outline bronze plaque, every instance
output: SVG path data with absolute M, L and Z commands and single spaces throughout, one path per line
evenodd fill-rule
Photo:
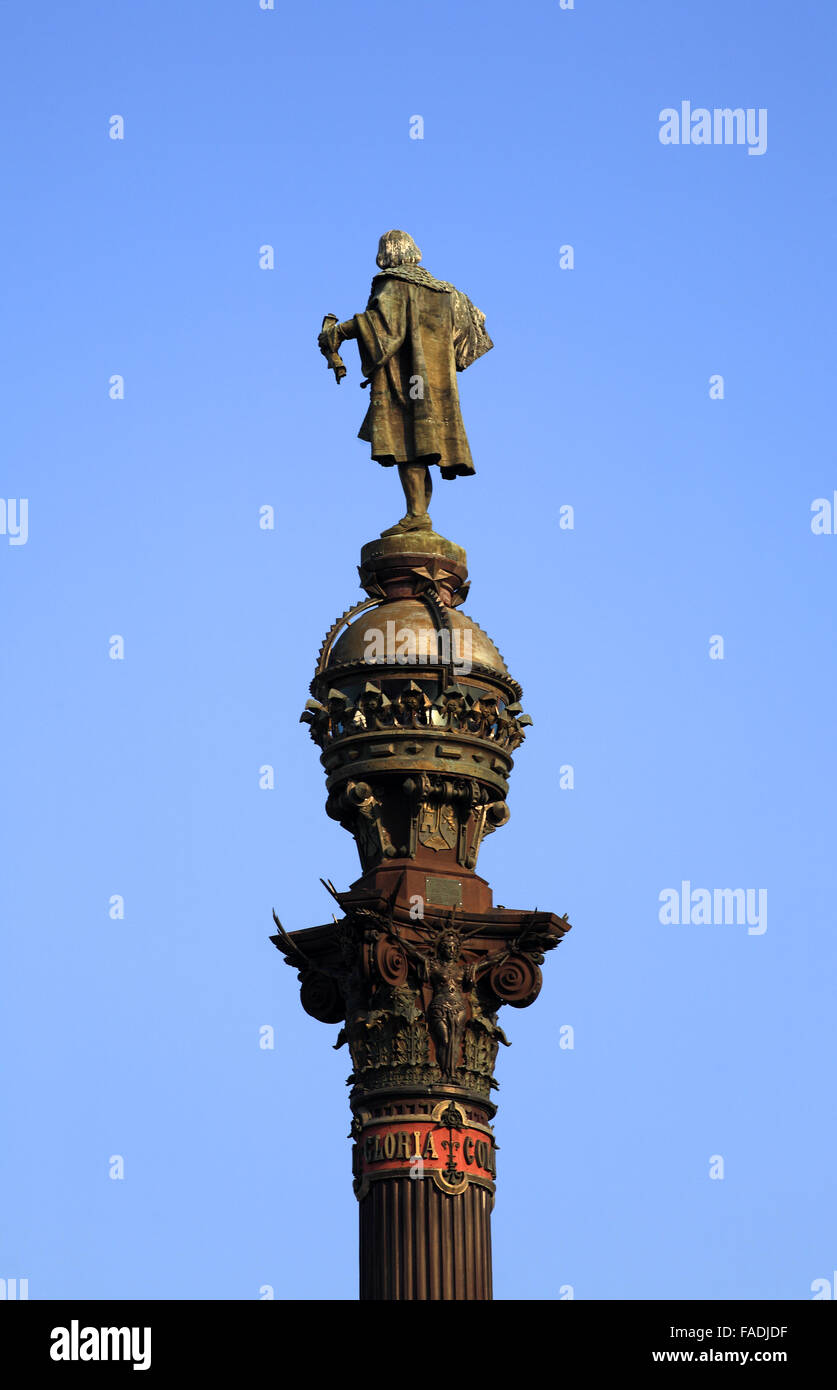
M 428 902 L 443 906 L 462 907 L 462 886 L 461 881 L 438 877 L 426 877 L 425 897 Z

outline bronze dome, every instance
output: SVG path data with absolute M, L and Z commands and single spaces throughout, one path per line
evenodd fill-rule
M 435 664 L 433 655 L 444 649 L 445 629 L 449 625 L 449 649 L 457 666 L 465 663 L 510 679 L 502 654 L 483 630 L 459 609 L 444 609 L 445 626 L 441 630 L 430 606 L 419 598 L 399 598 L 362 612 L 335 640 L 326 659 L 324 669 L 357 665 L 419 667 Z

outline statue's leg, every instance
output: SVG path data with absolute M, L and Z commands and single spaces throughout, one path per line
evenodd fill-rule
M 443 1073 L 445 1074 L 449 1073 L 450 1052 L 449 1041 L 449 1031 L 446 1021 L 440 1019 L 439 1024 L 439 1035 L 436 1041 L 437 1060 Z
M 402 463 L 397 466 L 407 505 L 407 513 L 397 525 L 382 533 L 383 535 L 392 534 L 398 531 L 418 529 L 432 529 L 432 523 L 427 512 L 427 507 L 432 490 L 429 474 L 429 466 L 421 463 Z
M 426 480 L 429 474 L 429 470 L 426 465 L 413 463 L 398 464 L 399 477 L 406 497 L 408 516 L 419 516 L 427 513 L 427 485 Z

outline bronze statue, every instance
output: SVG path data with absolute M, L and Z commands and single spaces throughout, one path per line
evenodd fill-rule
M 452 1079 L 458 1068 L 463 1037 L 469 1014 L 469 999 L 473 1000 L 471 1009 L 486 1027 L 486 1019 L 472 993 L 481 975 L 492 966 L 507 959 L 515 951 L 517 941 L 490 953 L 477 962 L 468 962 L 463 957 L 463 934 L 453 926 L 452 922 L 440 928 L 431 947 L 420 949 L 408 942 L 395 924 L 390 927 L 391 934 L 408 958 L 417 967 L 419 978 L 430 986 L 432 993 L 426 1013 L 428 1029 L 435 1045 L 437 1059 L 443 1078 Z M 501 1030 L 493 1027 L 507 1041 Z
M 421 252 L 409 234 L 393 229 L 380 238 L 376 260 L 381 272 L 374 277 L 366 310 L 339 324 L 334 315 L 327 315 L 317 341 L 338 383 L 346 371 L 337 351 L 342 341 L 353 338 L 358 341 L 365 386 L 370 386 L 370 405 L 357 437 L 370 443 L 372 458 L 384 466 L 397 466 L 407 505 L 405 517 L 382 534 L 433 528 L 427 510 L 432 490 L 430 466 L 437 463 L 444 479 L 471 475 L 475 471 L 460 411 L 455 372 L 464 370 L 494 345 L 485 330 L 485 316 L 451 283 L 438 280 L 420 266 Z

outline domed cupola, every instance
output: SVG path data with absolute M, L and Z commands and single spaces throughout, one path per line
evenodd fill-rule
M 482 839 L 509 819 L 506 799 L 513 755 L 531 721 L 520 709 L 521 691 L 491 638 L 459 608 L 469 591 L 465 551 L 442 537 L 428 531 L 383 537 L 363 547 L 359 575 L 368 597 L 338 618 L 324 638 L 303 719 L 308 724 L 327 775 L 327 812 L 354 834 L 365 875 L 390 861 L 393 871 L 431 870 L 443 878 L 474 869 Z

